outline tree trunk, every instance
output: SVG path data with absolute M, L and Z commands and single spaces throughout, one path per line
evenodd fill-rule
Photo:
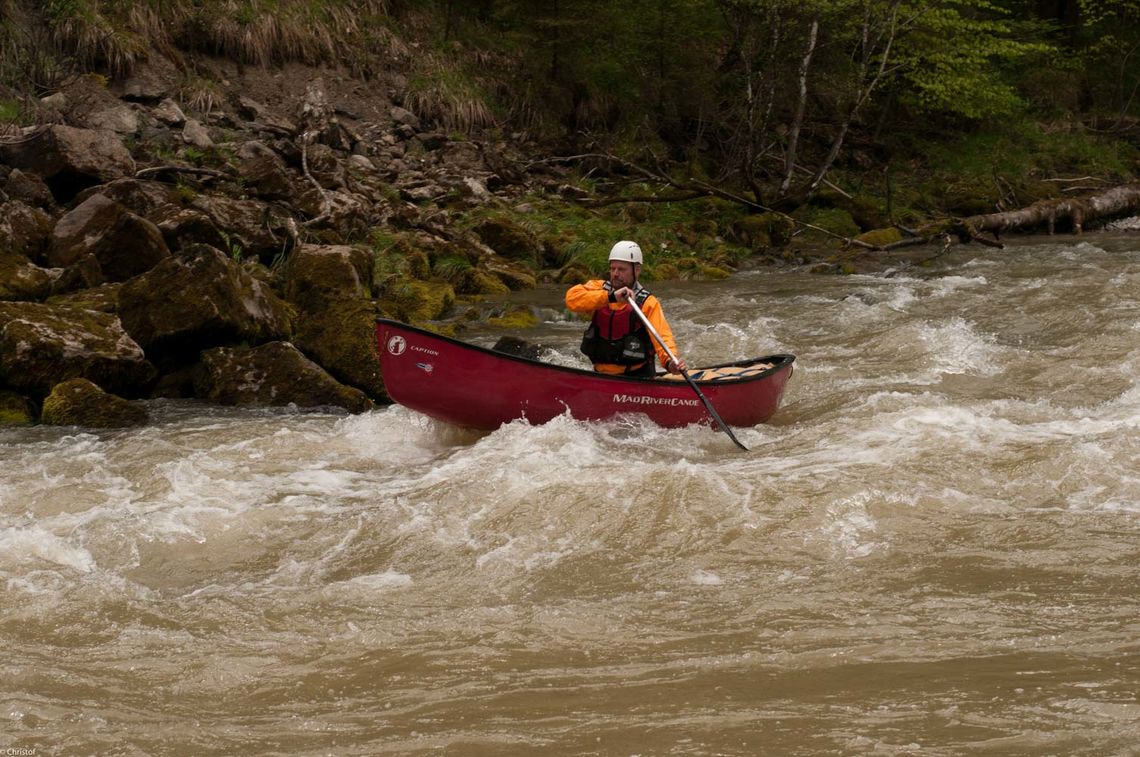
M 1140 212 L 1140 183 L 1118 187 L 1084 198 L 1070 198 L 1040 201 L 1019 210 L 990 214 L 972 216 L 961 220 L 954 228 L 959 237 L 965 239 L 976 239 L 979 233 L 988 232 L 998 236 L 1002 231 L 1013 230 L 1025 231 L 1045 227 L 1052 235 L 1058 222 L 1071 222 L 1073 233 L 1080 234 L 1086 222 Z
M 792 181 L 796 163 L 798 144 L 798 140 L 806 109 L 808 93 L 808 78 L 811 62 L 816 46 L 819 24 L 818 20 L 813 19 L 810 27 L 808 43 L 798 71 L 799 93 L 795 115 L 789 131 L 788 143 L 785 152 L 785 176 L 780 186 L 778 196 L 782 198 L 788 194 Z

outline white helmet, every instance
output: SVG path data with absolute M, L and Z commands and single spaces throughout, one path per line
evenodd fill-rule
M 638 264 L 642 264 L 643 260 L 642 250 L 636 242 L 628 241 L 618 241 L 611 249 L 608 260 L 611 261 L 616 260 Z

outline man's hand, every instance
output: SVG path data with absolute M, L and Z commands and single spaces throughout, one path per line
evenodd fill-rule
M 684 360 L 680 359 L 675 360 L 671 359 L 666 362 L 666 370 L 670 373 L 678 374 L 681 373 L 687 369 L 687 365 Z
M 628 287 L 623 287 L 613 291 L 613 296 L 616 302 L 625 302 L 632 298 L 634 293 L 632 289 Z

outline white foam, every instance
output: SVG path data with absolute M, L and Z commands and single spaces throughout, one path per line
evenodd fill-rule
M 985 287 L 990 283 L 984 275 L 972 276 L 951 275 L 937 278 L 928 283 L 931 296 L 944 297 L 952 295 L 966 289 Z
M 343 582 L 339 585 L 352 590 L 359 590 L 368 592 L 407 588 L 415 583 L 410 575 L 393 570 L 388 570 L 380 573 L 361 575 Z
M 820 530 L 820 535 L 848 558 L 864 557 L 886 547 L 886 542 L 878 537 L 878 523 L 867 510 L 867 504 L 883 498 L 882 493 L 870 491 L 837 500 L 829 504 L 825 511 L 827 520 Z
M 0 564 L 20 565 L 32 561 L 42 561 L 69 568 L 80 573 L 89 573 L 96 569 L 96 563 L 90 552 L 67 541 L 38 525 L 27 528 L 10 527 L 0 532 Z
M 944 373 L 983 375 L 992 375 L 1001 370 L 995 359 L 1000 352 L 994 345 L 992 338 L 978 334 L 974 326 L 961 318 L 952 318 L 936 324 L 925 324 L 920 327 L 920 338 L 925 344 L 936 371 Z
M 704 586 L 720 586 L 724 583 L 722 578 L 714 572 L 702 569 L 697 569 L 689 577 L 689 581 L 695 585 Z

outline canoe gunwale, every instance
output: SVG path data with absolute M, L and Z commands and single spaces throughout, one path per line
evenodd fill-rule
M 507 360 L 551 370 L 595 377 L 603 376 L 607 379 L 641 385 L 661 385 L 660 377 L 636 377 L 619 374 L 600 374 L 594 370 L 560 365 L 502 352 L 477 345 L 388 318 L 376 317 L 376 325 L 384 325 L 417 333 L 433 339 L 441 340 L 462 348 L 482 352 L 501 360 Z M 709 371 L 726 368 L 741 368 L 760 363 L 772 363 L 771 367 L 756 373 L 741 377 L 720 377 L 708 379 L 694 379 L 695 384 L 703 386 L 722 386 L 728 384 L 744 384 L 764 379 L 793 365 L 796 356 L 780 353 L 688 369 L 690 373 L 697 371 Z

